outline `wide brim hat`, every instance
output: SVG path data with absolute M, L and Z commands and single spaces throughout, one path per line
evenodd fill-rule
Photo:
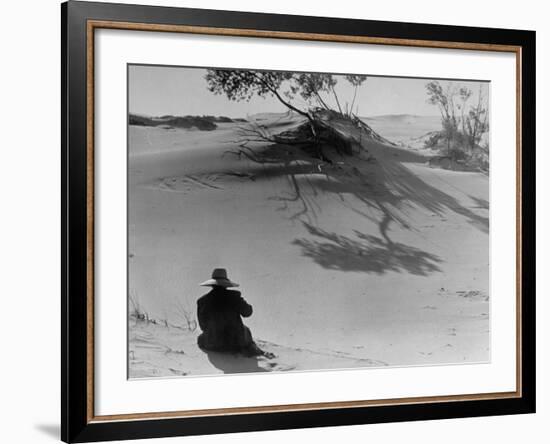
M 240 285 L 234 282 L 227 278 L 227 273 L 226 269 L 221 268 L 217 268 L 213 270 L 211 279 L 209 279 L 198 285 L 203 286 L 219 286 L 227 288 L 233 287 L 237 287 Z

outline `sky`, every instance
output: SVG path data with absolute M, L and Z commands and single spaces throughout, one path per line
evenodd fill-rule
M 152 116 L 171 115 L 222 115 L 235 118 L 265 112 L 285 112 L 289 110 L 274 97 L 260 98 L 255 96 L 248 102 L 231 102 L 223 95 L 216 95 L 208 90 L 205 78 L 206 68 L 172 67 L 148 65 L 129 65 L 129 113 Z M 363 117 L 393 114 L 439 115 L 437 107 L 428 103 L 425 86 L 429 79 L 419 79 L 369 76 L 358 90 L 355 103 L 358 108 L 357 114 Z M 353 96 L 353 87 L 341 77 L 336 87 L 341 104 L 351 103 Z M 480 83 L 459 81 L 458 84 L 466 86 L 475 92 L 472 101 L 476 99 Z M 324 97 L 329 105 L 336 107 L 334 99 L 330 96 Z M 483 82 L 483 92 L 487 94 L 488 84 Z M 302 101 L 296 100 L 296 105 L 304 105 Z M 440 81 L 444 86 L 448 81 Z

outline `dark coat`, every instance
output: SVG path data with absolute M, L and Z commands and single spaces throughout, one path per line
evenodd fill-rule
M 202 348 L 209 350 L 238 352 L 255 346 L 249 329 L 243 323 L 241 317 L 249 317 L 252 313 L 252 306 L 246 302 L 239 291 L 231 290 L 215 285 L 210 292 L 200 298 L 197 303 L 197 311 L 199 326 L 203 332 L 198 339 L 198 345 Z

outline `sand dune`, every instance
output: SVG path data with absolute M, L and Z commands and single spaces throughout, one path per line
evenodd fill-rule
M 197 300 L 205 291 L 197 284 L 208 277 L 213 267 L 227 267 L 231 278 L 240 283 L 245 298 L 254 306 L 254 314 L 247 322 L 258 341 L 277 358 L 253 360 L 227 356 L 207 356 L 195 346 L 197 332 L 130 320 L 130 377 L 197 375 L 236 371 L 281 371 L 390 365 L 420 365 L 488 361 L 490 333 L 488 290 L 489 250 L 488 176 L 479 173 L 450 171 L 429 167 L 424 153 L 362 139 L 363 153 L 350 159 L 334 155 L 329 165 L 289 147 L 257 143 L 251 146 L 263 164 L 233 153 L 239 149 L 237 123 L 220 123 L 214 132 L 130 126 L 129 185 L 129 293 L 151 317 L 182 326 L 183 313 L 193 317 Z M 290 118 L 266 114 L 258 117 L 265 127 L 280 131 L 297 124 Z M 367 122 L 376 130 L 375 122 Z

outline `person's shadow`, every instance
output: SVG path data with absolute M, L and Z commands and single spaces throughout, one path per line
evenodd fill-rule
M 259 366 L 258 356 L 248 357 L 241 354 L 233 353 L 209 351 L 203 349 L 212 365 L 227 374 L 242 373 L 266 372 L 270 371 Z

